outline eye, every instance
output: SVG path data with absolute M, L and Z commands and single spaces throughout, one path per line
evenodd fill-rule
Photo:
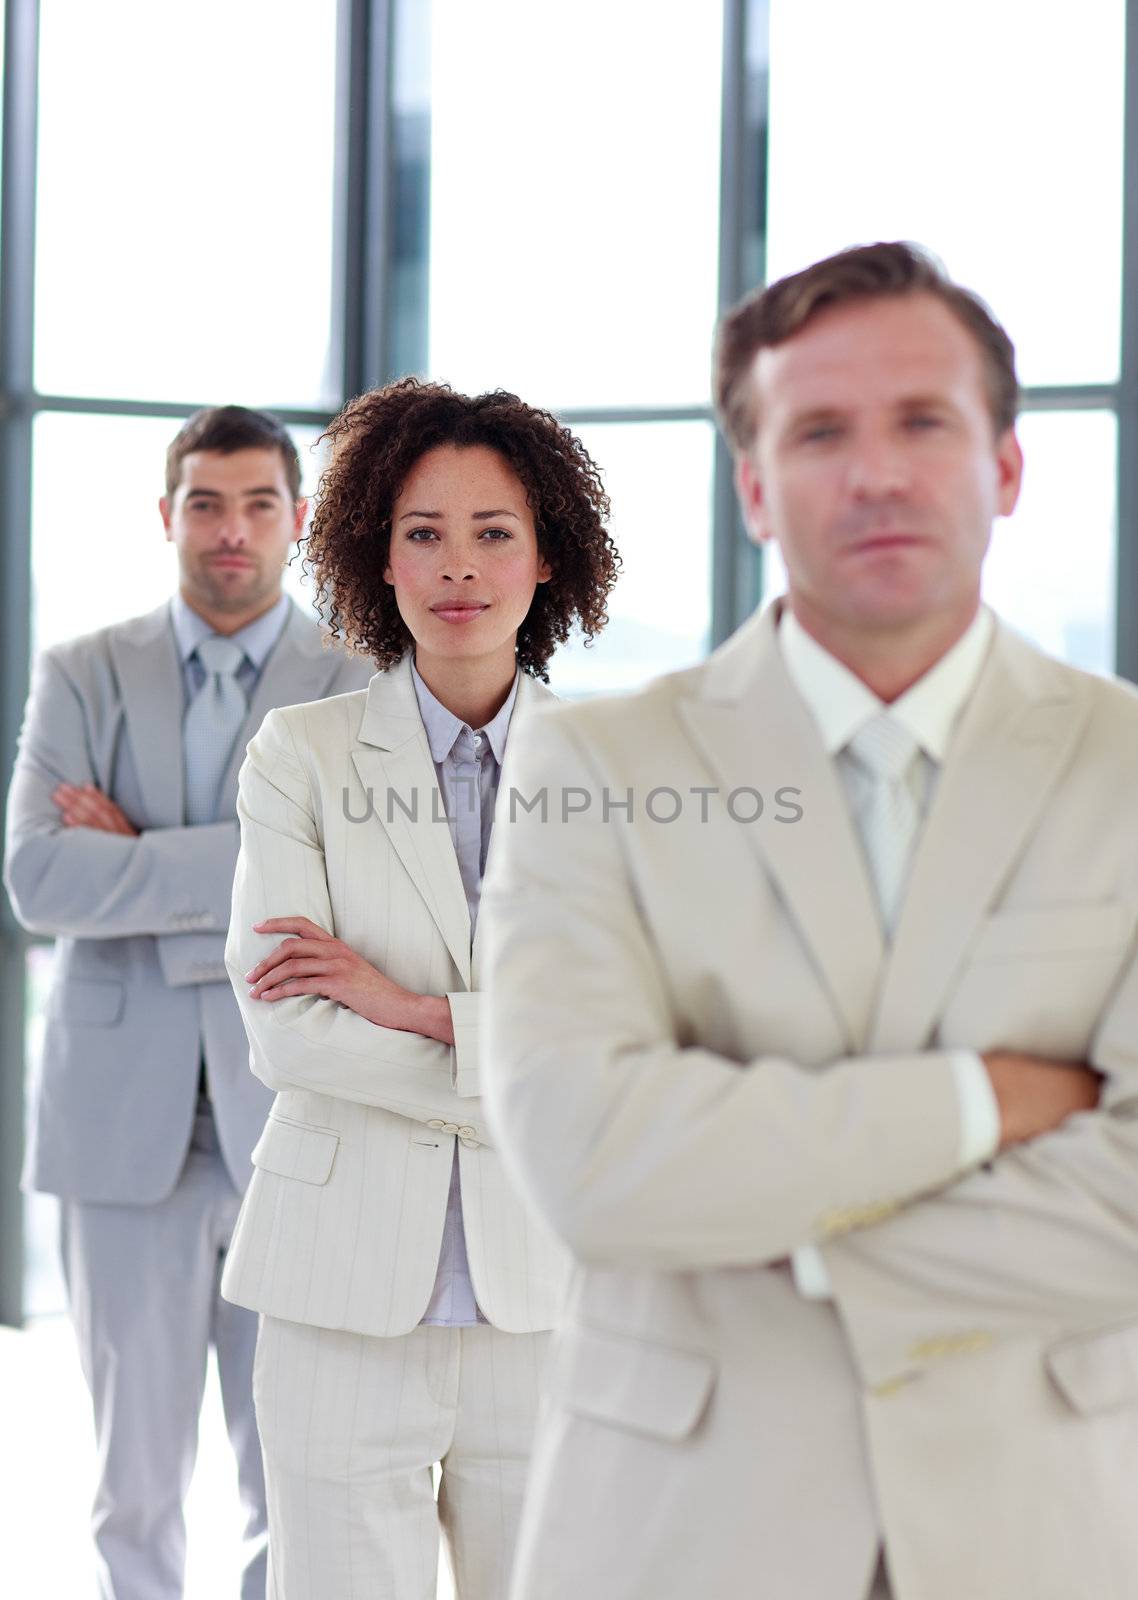
M 804 428 L 798 436 L 799 442 L 810 444 L 823 444 L 831 442 L 839 437 L 841 431 L 838 425 L 832 423 L 828 424 L 818 423 Z
M 406 538 L 412 542 L 427 542 L 437 538 L 436 530 L 425 526 L 412 529 L 407 533 Z
M 496 541 L 510 540 L 513 536 L 509 531 L 502 528 L 494 527 L 483 530 L 479 537 L 482 538 L 489 538 Z
M 913 431 L 922 431 L 939 427 L 942 420 L 939 416 L 931 413 L 914 413 L 905 419 L 905 426 Z

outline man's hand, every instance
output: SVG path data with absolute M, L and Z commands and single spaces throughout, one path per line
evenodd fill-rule
M 416 994 L 393 982 L 351 948 L 305 917 L 273 918 L 252 926 L 257 933 L 289 935 L 244 977 L 252 985 L 249 997 L 272 1001 L 296 995 L 317 995 L 337 1001 L 376 1025 L 417 1033 L 452 1046 L 454 1042 L 452 1019 L 447 998 Z
M 1075 1112 L 1094 1110 L 1098 1104 L 1102 1082 L 1101 1075 L 1083 1063 L 1065 1062 L 1011 1052 L 997 1051 L 982 1056 L 998 1105 L 1001 1127 L 1000 1150 L 1056 1129 Z
M 60 783 L 52 793 L 53 803 L 59 808 L 64 825 L 70 827 L 85 827 L 134 837 L 138 837 L 138 832 L 117 804 L 90 783 L 80 787 Z

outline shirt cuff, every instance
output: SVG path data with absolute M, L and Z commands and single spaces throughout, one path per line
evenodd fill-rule
M 809 1244 L 795 1248 L 790 1257 L 792 1274 L 796 1289 L 803 1298 L 815 1300 L 826 1300 L 834 1298 L 831 1279 L 820 1251 L 815 1245 Z
M 455 1041 L 455 1050 L 452 1082 L 459 1097 L 477 1097 L 480 1093 L 478 1022 L 480 996 L 475 992 L 448 992 L 446 996 L 450 1008 Z
M 951 1064 L 955 1077 L 960 1109 L 960 1165 L 962 1170 L 969 1170 L 988 1160 L 998 1151 L 1001 1127 L 998 1103 L 987 1071 L 979 1055 L 971 1051 L 952 1051 Z

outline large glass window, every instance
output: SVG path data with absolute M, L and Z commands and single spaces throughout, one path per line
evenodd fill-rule
M 949 6 L 917 5 L 908 0 L 793 0 L 772 8 L 768 265 L 772 279 L 849 244 L 892 238 L 916 239 L 938 252 L 955 278 L 981 291 L 1005 322 L 1018 347 L 1022 382 L 1033 386 L 1113 381 L 1119 372 L 1125 0 L 1097 0 L 1074 11 L 1025 0 L 956 0 Z
M 708 396 L 709 344 L 716 307 L 719 172 L 721 17 L 719 6 L 672 6 L 665 17 L 650 0 L 579 0 L 570 8 L 536 5 L 530 0 L 433 0 L 430 321 L 430 371 L 464 389 L 511 388 L 528 401 L 558 408 L 705 402 Z
M 332 404 L 339 389 L 338 306 L 333 294 L 336 55 L 336 4 L 289 0 L 196 0 L 192 12 L 150 0 L 101 0 L 96 6 L 41 0 L 37 263 L 36 386 L 42 393 L 306 406 Z
M 554 657 L 550 684 L 558 694 L 579 695 L 634 689 L 654 675 L 699 661 L 709 646 L 711 557 L 710 528 L 714 435 L 708 422 L 588 424 L 579 429 L 583 441 L 602 469 L 613 506 L 612 533 L 622 558 L 622 572 L 609 603 L 610 624 L 588 649 L 578 639 Z

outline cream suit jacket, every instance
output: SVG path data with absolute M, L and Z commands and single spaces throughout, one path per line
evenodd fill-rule
M 489 1106 L 511 1171 L 578 1260 L 553 1361 L 552 1401 L 539 1428 L 514 1590 L 517 1600 L 685 1600 L 747 1594 L 775 1600 L 863 1600 L 883 1537 L 896 1600 L 1134 1600 L 1138 1570 L 1138 695 L 1050 660 L 1001 625 L 955 734 L 916 854 L 890 954 L 884 949 L 871 883 L 833 766 L 782 664 L 770 609 L 703 663 L 632 696 L 539 712 L 508 754 L 502 789 L 549 789 L 548 821 L 521 803 L 500 830 L 483 900 L 489 1016 L 484 1061 Z M 1093 1062 L 1106 1076 L 1103 1107 L 964 1176 L 956 1172 L 960 1120 L 948 1048 L 1010 1048 Z M 784 1258 L 807 1241 L 821 1244 L 837 1302 L 798 1296 Z M 649 790 L 677 790 L 687 802 L 675 822 L 645 819 Z M 662 818 L 677 808 L 664 792 L 650 802 Z
M 491 1324 L 510 1332 L 551 1327 L 564 1282 L 565 1253 L 550 1233 L 524 1213 L 489 1142 L 480 1096 L 478 1063 L 480 926 L 472 955 L 467 902 L 414 692 L 408 656 L 393 670 L 375 674 L 366 690 L 271 712 L 250 744 L 238 785 L 241 834 L 226 960 L 248 1033 L 252 1071 L 278 1094 L 253 1155 L 254 1174 L 228 1255 L 222 1290 L 227 1299 L 277 1318 L 377 1335 L 405 1333 L 422 1319 L 435 1280 L 456 1139 L 470 1270 L 479 1305 Z M 457 1047 L 372 1024 L 339 1003 L 311 995 L 270 1002 L 251 1000 L 244 976 L 280 939 L 251 931 L 254 922 L 287 915 L 304 915 L 342 940 L 396 982 L 419 992 L 451 996 Z M 523 674 L 514 715 L 549 693 Z

